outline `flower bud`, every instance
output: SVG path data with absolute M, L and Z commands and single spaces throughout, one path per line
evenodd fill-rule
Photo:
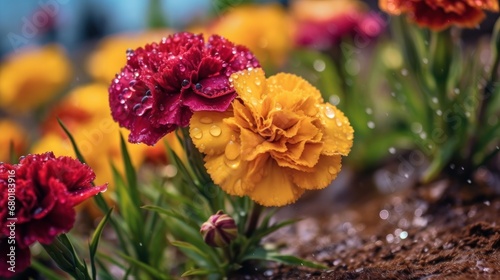
M 228 245 L 231 241 L 237 237 L 238 231 L 237 227 L 233 218 L 226 214 L 225 215 L 221 209 L 214 215 L 210 216 L 207 222 L 203 223 L 200 229 L 200 232 L 203 236 L 204 241 L 209 245 L 215 247 L 224 247 Z

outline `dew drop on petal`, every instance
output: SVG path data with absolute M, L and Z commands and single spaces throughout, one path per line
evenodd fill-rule
M 214 125 L 210 127 L 209 132 L 212 136 L 216 137 L 221 135 L 222 131 L 220 127 L 216 125 Z
M 337 173 L 337 169 L 333 166 L 331 166 L 328 168 L 328 172 L 333 175 Z
M 239 144 L 232 141 L 228 141 L 230 142 L 226 145 L 225 152 L 225 156 L 227 159 L 232 161 L 237 159 L 240 155 L 240 144 Z
M 325 116 L 330 119 L 333 119 L 335 117 L 335 113 L 333 109 L 331 107 L 327 106 L 326 106 L 324 112 Z
M 201 129 L 194 127 L 196 128 L 193 128 L 191 132 L 192 136 L 196 139 L 201 139 L 203 136 L 203 131 L 202 133 Z
M 205 117 L 207 116 L 200 118 L 200 122 L 204 124 L 210 124 L 214 121 L 209 117 Z
M 189 80 L 185 79 L 184 79 L 181 84 L 182 87 L 187 87 L 185 86 L 189 85 Z
M 275 105 L 275 109 L 279 111 L 282 110 L 282 105 L 280 103 L 276 103 Z

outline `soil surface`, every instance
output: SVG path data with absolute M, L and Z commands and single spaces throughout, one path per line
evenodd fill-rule
M 307 217 L 296 224 L 284 229 L 270 237 L 268 242 L 283 246 L 282 253 L 291 254 L 326 265 L 329 269 L 319 270 L 281 265 L 241 275 L 237 279 L 500 279 L 500 195 L 490 187 L 482 187 L 470 184 L 460 185 L 444 179 L 429 185 L 408 187 L 402 190 L 383 195 L 366 186 L 357 189 L 358 196 L 351 193 L 335 193 L 333 198 L 326 193 L 320 195 L 322 203 L 331 205 L 320 205 L 316 197 L 289 208 L 284 215 Z

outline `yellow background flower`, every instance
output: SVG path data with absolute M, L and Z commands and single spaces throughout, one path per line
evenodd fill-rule
M 15 123 L 6 119 L 2 119 L 4 120 L 0 120 L 0 162 L 10 162 L 10 146 L 12 142 L 16 156 L 20 156 L 24 154 L 27 144 L 26 140 L 27 136 L 25 130 Z
M 0 66 L 0 106 L 3 108 L 12 112 L 23 113 L 35 108 L 49 101 L 66 87 L 70 79 L 72 70 L 69 62 L 61 48 L 55 45 L 48 45 L 43 47 L 34 49 L 25 49 L 19 53 L 15 53 L 9 56 Z
M 166 29 L 162 30 L 155 30 L 138 33 L 122 33 L 110 36 L 100 41 L 95 51 L 90 56 L 86 66 L 87 70 L 92 77 L 97 80 L 102 82 L 109 83 L 127 62 L 126 53 L 126 49 L 135 49 L 143 46 L 148 43 L 159 42 L 162 38 L 172 34 L 171 30 Z
M 248 47 L 265 67 L 280 67 L 285 61 L 292 46 L 292 23 L 286 11 L 279 4 L 271 4 L 267 5 L 243 5 L 231 9 L 205 30 L 194 30 L 205 33 L 205 38 L 212 34 L 217 34 L 223 36 L 233 42 Z
M 247 195 L 256 202 L 265 206 L 282 206 L 296 201 L 305 190 L 321 189 L 329 185 L 341 169 L 341 157 L 348 154 L 352 145 L 353 130 L 344 114 L 334 106 L 323 101 L 319 91 L 303 79 L 291 74 L 278 74 L 266 80 L 262 68 L 236 73 L 231 76 L 238 98 L 233 101 L 232 111 L 222 112 L 196 112 L 191 119 L 190 134 L 196 147 L 205 154 L 205 165 L 214 182 L 229 194 L 242 196 Z

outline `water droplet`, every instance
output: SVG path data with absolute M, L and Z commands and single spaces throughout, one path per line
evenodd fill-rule
M 408 74 L 408 70 L 407 69 L 403 69 L 402 68 L 401 73 L 403 76 L 407 76 Z
M 337 172 L 337 170 L 334 166 L 330 166 L 328 169 L 328 171 L 330 174 L 335 175 Z
M 337 105 L 340 103 L 340 97 L 336 95 L 331 95 L 329 98 L 329 102 L 334 105 L 336 106 Z
M 331 107 L 327 106 L 325 106 L 324 113 L 327 118 L 332 119 L 335 117 L 335 113 L 333 109 Z
M 375 127 L 375 123 L 373 121 L 369 121 L 367 124 L 367 125 L 370 129 L 374 129 Z
M 199 83 L 198 82 L 195 86 L 196 91 L 197 90 L 201 90 L 202 89 L 202 85 Z
M 179 67 L 179 71 L 184 72 L 186 69 L 186 67 L 182 64 L 180 64 Z
M 136 80 L 132 80 L 129 82 L 129 86 L 132 87 L 138 82 Z
M 432 100 L 433 103 L 437 104 L 439 101 L 437 97 L 433 97 Z
M 396 153 L 396 149 L 394 147 L 390 147 L 389 149 L 389 153 L 394 154 Z
M 181 84 L 182 87 L 185 87 L 189 85 L 189 80 L 185 79 L 184 79 Z
M 429 60 L 427 58 L 423 58 L 422 60 L 424 64 L 428 64 Z
M 225 156 L 227 159 L 232 161 L 237 159 L 240 155 L 240 148 L 241 148 L 240 144 L 236 143 L 232 141 L 228 141 L 230 142 L 226 145 L 225 152 Z
M 141 108 L 141 104 L 136 104 L 134 105 L 132 110 L 135 112 L 136 112 Z
M 33 211 L 33 215 L 36 215 L 42 212 L 43 210 L 43 208 L 42 207 L 38 207 Z
M 455 94 L 458 95 L 460 94 L 460 89 L 459 88 L 455 88 L 454 91 Z
M 365 114 L 371 115 L 373 112 L 374 111 L 370 108 L 366 108 L 365 112 L 367 113 Z
M 214 121 L 209 117 L 205 116 L 205 117 L 200 118 L 200 122 L 204 124 L 210 124 Z
M 337 126 L 340 127 L 342 126 L 342 124 L 341 120 L 337 118 L 336 121 Z
M 234 80 L 238 79 L 239 75 L 238 77 L 238 74 L 233 74 L 232 77 Z
M 261 85 L 261 83 L 260 79 L 256 79 L 255 82 L 256 85 L 259 86 Z
M 210 127 L 209 132 L 212 136 L 216 137 L 221 135 L 222 131 L 220 127 L 216 125 L 214 125 Z
M 408 236 L 408 232 L 404 231 L 402 231 L 399 235 L 400 239 L 406 239 Z
M 203 137 L 203 133 L 201 129 L 195 127 L 195 128 L 192 129 L 191 134 L 195 139 L 201 139 Z
M 145 104 L 143 103 L 145 103 L 150 99 L 152 98 L 149 96 L 145 96 L 141 99 L 141 103 Z
M 279 111 L 282 110 L 282 105 L 280 103 L 276 103 L 275 105 L 275 109 Z

